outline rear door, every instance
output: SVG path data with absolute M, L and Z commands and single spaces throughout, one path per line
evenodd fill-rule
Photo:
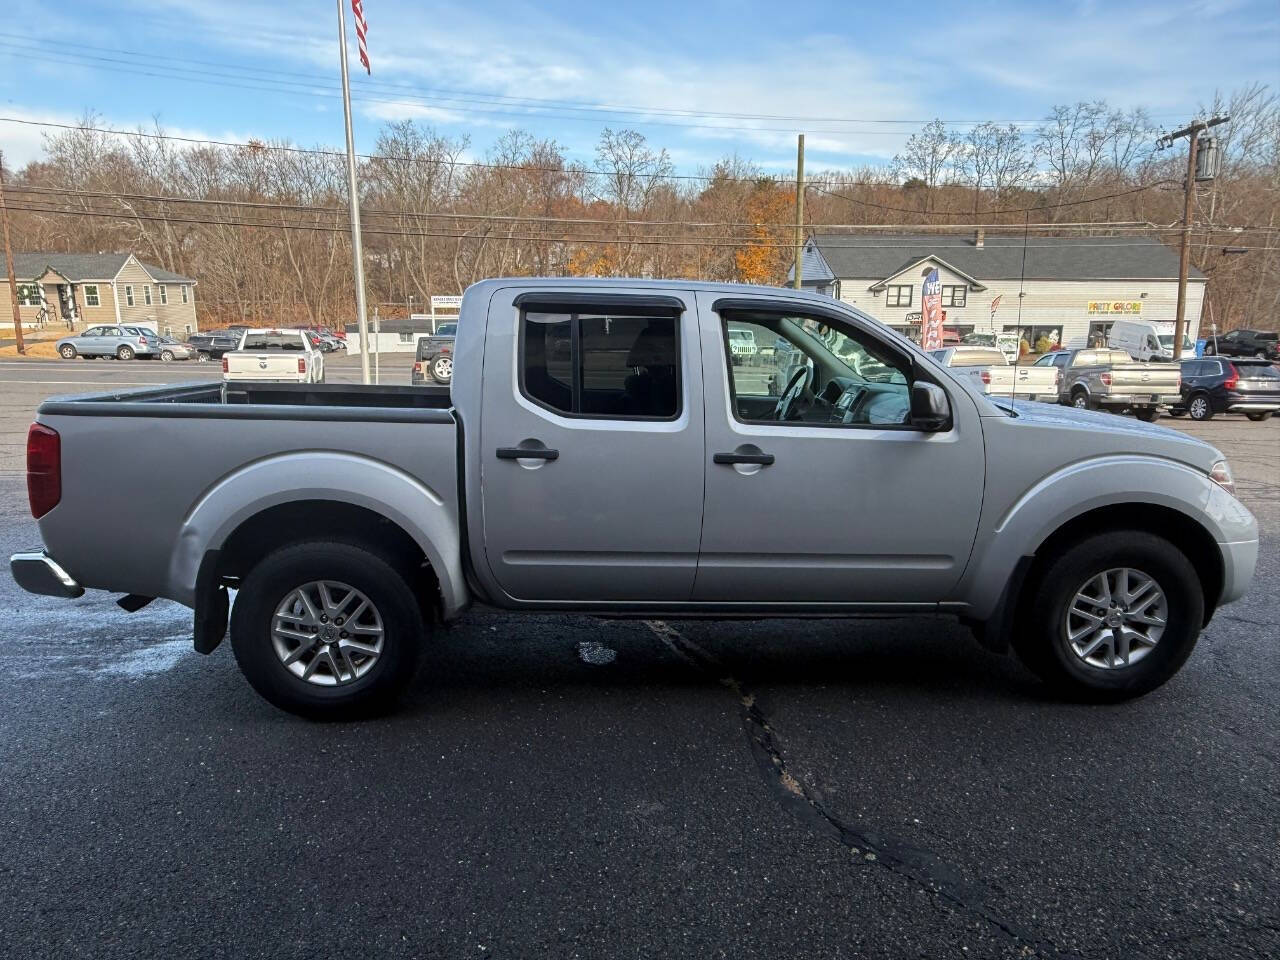
M 478 425 L 463 423 L 463 429 L 478 428 L 483 512 L 483 555 L 494 580 L 511 599 L 530 601 L 688 601 L 696 571 L 702 510 L 704 444 L 700 355 L 692 293 L 614 290 L 596 294 L 571 291 L 533 293 L 514 287 L 496 290 L 491 300 L 483 356 L 482 416 Z
M 699 293 L 706 395 L 707 469 L 702 544 L 694 596 L 697 601 L 744 604 L 929 605 L 946 599 L 967 564 L 980 513 L 985 464 L 981 424 L 974 401 L 953 383 L 943 383 L 953 408 L 954 426 L 946 431 L 925 434 L 905 423 L 913 355 L 879 337 L 869 321 L 860 326 L 840 319 L 844 311 L 779 301 L 736 301 L 713 293 Z M 757 343 L 784 335 L 804 361 L 790 377 L 778 377 L 767 362 L 727 366 L 725 334 L 729 324 L 754 325 Z M 805 382 L 804 365 L 813 370 L 813 387 L 789 403 L 788 396 Z

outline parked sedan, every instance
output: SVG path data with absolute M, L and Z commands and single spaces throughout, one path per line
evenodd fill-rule
M 151 356 L 157 353 L 150 338 L 138 329 L 113 325 L 102 325 L 87 329 L 81 333 L 59 339 L 56 344 L 57 351 L 63 359 L 73 359 L 77 357 L 114 357 L 121 360 L 130 360 L 137 356 Z
M 170 337 L 158 336 L 156 340 L 156 348 L 159 359 L 164 362 L 179 360 L 190 360 L 196 357 L 197 351 L 194 347 Z
M 1268 361 L 1252 359 L 1228 360 L 1220 357 L 1182 360 L 1181 400 L 1169 410 L 1174 416 L 1189 415 L 1192 420 L 1206 420 L 1219 413 L 1241 412 L 1254 421 L 1267 421 L 1280 407 L 1280 371 Z

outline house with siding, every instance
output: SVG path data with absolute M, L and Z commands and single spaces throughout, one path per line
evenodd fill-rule
M 194 290 L 197 281 L 142 261 L 132 254 L 34 253 L 14 253 L 14 268 L 21 321 L 25 330 L 58 324 L 73 330 L 100 323 L 131 323 L 144 325 L 180 339 L 198 330 Z M 7 278 L 0 274 L 0 285 L 6 309 L 0 310 L 0 329 L 13 327 Z
M 936 267 L 940 276 L 945 328 L 958 334 L 1016 332 L 1032 346 L 1044 338 L 1060 343 L 1104 340 L 1116 318 L 1124 317 L 1171 323 L 1176 317 L 1178 251 L 1150 238 L 1130 236 L 1027 237 L 1019 236 L 987 236 L 982 230 L 963 235 L 874 234 L 809 236 L 801 255 L 801 286 L 842 300 L 909 337 L 920 339 L 922 276 Z M 1198 335 L 1207 277 L 1193 268 L 1188 279 L 1186 317 L 1188 337 Z

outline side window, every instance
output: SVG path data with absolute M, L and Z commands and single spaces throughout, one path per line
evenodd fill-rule
M 822 317 L 731 311 L 722 315 L 722 335 L 730 372 L 731 406 L 737 420 L 750 423 L 794 423 L 812 426 L 902 425 L 908 420 L 910 361 L 869 335 Z M 749 354 L 740 347 L 743 340 L 754 344 Z
M 678 319 L 671 313 L 641 315 L 600 312 L 542 312 L 530 310 L 522 314 L 520 336 L 520 386 L 523 394 L 538 405 L 568 416 L 614 419 L 669 420 L 679 416 L 681 399 Z
M 95 327 L 87 330 L 81 335 L 85 337 L 96 337 L 103 336 L 103 327 Z

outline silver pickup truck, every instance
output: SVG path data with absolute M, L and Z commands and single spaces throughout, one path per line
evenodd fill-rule
M 1036 367 L 1053 367 L 1061 372 L 1060 401 L 1080 409 L 1104 409 L 1119 413 L 1128 411 L 1148 423 L 1158 419 L 1162 409 L 1180 402 L 1181 367 L 1175 363 L 1137 362 L 1125 350 L 1102 348 L 1084 348 L 1046 354 L 1036 361 Z
M 1181 433 L 1087 411 L 992 400 L 877 322 L 828 297 L 781 289 L 675 281 L 521 279 L 481 281 L 464 294 L 455 358 L 462 374 L 451 387 L 201 383 L 52 399 L 41 405 L 28 444 L 28 485 L 44 547 L 11 558 L 15 580 L 32 592 L 75 598 L 87 588 L 120 592 L 126 610 L 163 596 L 194 608 L 194 647 L 207 654 L 229 633 L 235 657 L 254 688 L 275 704 L 305 715 L 349 715 L 391 705 L 429 650 L 432 625 L 460 617 L 472 602 L 525 613 L 566 609 L 612 617 L 838 617 L 933 614 L 961 618 L 991 650 L 1012 647 L 1062 695 L 1111 701 L 1146 693 L 1175 674 L 1215 609 L 1246 591 L 1258 556 L 1258 524 L 1234 495 L 1230 468 L 1215 448 Z M 763 365 L 730 363 L 729 324 L 792 360 L 780 393 Z M 104 491 L 132 489 L 160 475 L 146 525 L 137 525 L 129 510 L 104 509 Z

